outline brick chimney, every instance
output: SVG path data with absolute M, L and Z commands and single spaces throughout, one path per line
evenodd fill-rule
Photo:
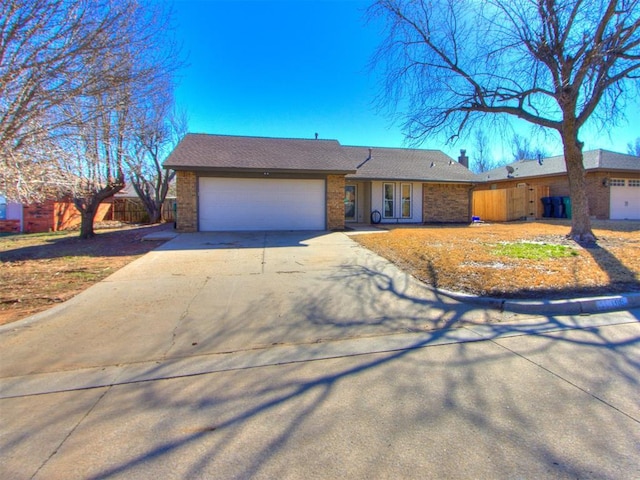
M 458 162 L 462 165 L 467 168 L 469 168 L 469 157 L 466 156 L 466 151 L 465 149 L 461 149 L 460 152 L 461 153 L 459 157 L 458 158 Z

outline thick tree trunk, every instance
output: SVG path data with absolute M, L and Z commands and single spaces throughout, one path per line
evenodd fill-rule
M 583 163 L 582 142 L 578 141 L 575 121 L 565 123 L 565 127 L 562 134 L 565 161 L 567 172 L 570 193 L 572 212 L 572 227 L 568 237 L 579 243 L 592 243 L 596 241 L 596 238 L 592 231 L 586 187 L 586 182 L 585 171 Z
M 89 239 L 95 237 L 94 226 L 94 221 L 97 210 L 97 206 L 91 204 L 80 210 L 81 218 L 80 239 Z
M 113 182 L 103 188 L 84 197 L 80 197 L 74 198 L 74 203 L 81 215 L 81 220 L 80 239 L 89 239 L 95 237 L 94 226 L 94 219 L 101 203 L 105 200 L 124 188 L 124 181 L 121 177 L 119 181 Z
M 152 209 L 148 209 L 149 216 L 151 225 L 152 224 L 159 223 L 161 222 L 161 207 L 158 207 L 154 202 L 154 205 Z

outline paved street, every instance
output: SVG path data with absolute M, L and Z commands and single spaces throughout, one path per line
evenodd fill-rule
M 640 310 L 572 316 L 504 315 L 438 295 L 341 234 L 236 236 L 182 235 L 69 302 L 30 319 L 0 329 L 1 378 L 0 383 L 0 477 L 5 478 L 423 478 L 640 478 Z

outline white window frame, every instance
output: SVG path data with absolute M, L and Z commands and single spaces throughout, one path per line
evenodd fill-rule
M 395 218 L 395 209 L 396 187 L 395 183 L 383 183 L 383 187 L 382 198 L 383 203 L 382 207 L 383 213 L 383 218 L 387 219 L 391 218 Z M 390 200 L 387 200 L 386 194 L 387 192 L 387 186 L 391 186 L 391 192 L 392 196 Z M 391 202 L 391 216 L 387 215 L 387 202 Z

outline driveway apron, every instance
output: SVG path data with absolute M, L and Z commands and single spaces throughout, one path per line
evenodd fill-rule
M 255 349 L 276 345 L 323 342 L 338 339 L 430 330 L 469 321 L 485 321 L 490 314 L 437 293 L 384 259 L 363 248 L 344 233 L 310 232 L 249 232 L 245 233 L 197 233 L 180 235 L 67 302 L 35 316 L 0 329 L 0 350 L 4 359 L 1 372 L 3 377 L 46 372 Z

